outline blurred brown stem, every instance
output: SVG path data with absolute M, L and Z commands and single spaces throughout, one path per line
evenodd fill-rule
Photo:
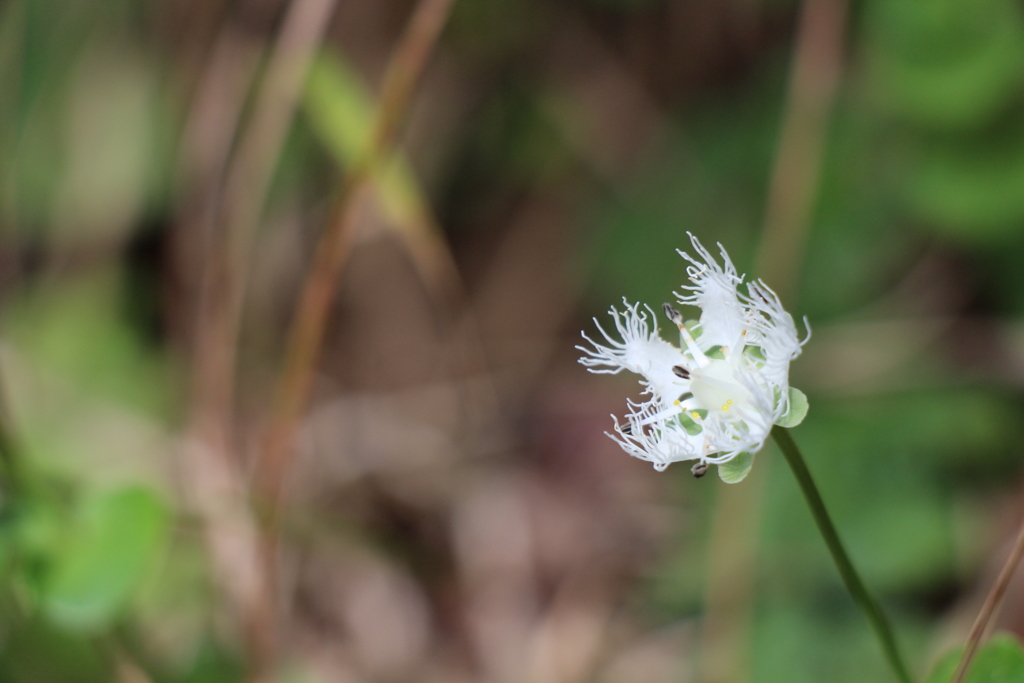
M 249 257 L 269 186 L 294 115 L 310 65 L 326 31 L 336 0 L 294 0 L 289 6 L 278 38 L 268 59 L 265 76 L 256 97 L 250 122 L 244 131 L 227 172 L 224 189 L 221 239 L 214 252 L 198 328 L 196 379 L 204 409 L 223 425 L 230 424 L 234 398 L 237 344 Z
M 801 11 L 782 126 L 770 182 L 762 241 L 755 272 L 787 300 L 795 294 L 819 182 L 828 121 L 842 73 L 842 47 L 846 26 L 847 0 L 804 0 Z M 752 472 L 743 485 L 722 487 L 716 500 L 709 543 L 709 565 L 705 624 L 702 630 L 702 676 L 705 683 L 735 683 L 749 679 L 748 641 L 753 619 L 753 591 L 758 522 L 767 462 Z
M 315 371 L 320 355 L 329 314 L 335 298 L 338 279 L 350 251 L 358 216 L 370 191 L 375 168 L 387 159 L 407 113 L 412 96 L 449 14 L 453 0 L 423 0 L 417 6 L 387 68 L 370 140 L 364 155 L 347 174 L 315 253 L 288 337 L 285 361 L 261 461 L 255 477 L 256 488 L 266 507 L 267 534 L 272 555 L 285 479 L 291 468 L 295 432 L 308 401 Z
M 1004 598 L 1011 579 L 1024 555 L 1024 521 L 1021 526 L 1012 549 L 984 603 L 973 625 L 968 637 L 963 654 L 959 662 L 951 683 L 960 683 L 964 680 L 971 662 L 987 629 Z
M 821 167 L 828 125 L 842 73 L 843 48 L 848 10 L 847 0 L 805 0 L 802 7 L 783 121 L 768 194 L 763 237 L 756 272 L 785 299 L 793 294 L 800 275 L 812 214 L 820 183 Z
M 367 176 L 372 166 L 386 158 L 408 113 L 410 102 L 424 69 L 450 13 L 454 0 L 423 0 L 418 5 L 400 42 L 396 48 L 384 77 L 370 146 L 365 161 L 368 167 L 362 175 Z
M 290 126 L 311 61 L 322 40 L 336 0 L 295 0 L 289 4 L 279 34 L 268 57 L 265 75 L 255 98 L 249 125 L 245 128 L 226 171 L 217 232 L 205 269 L 194 336 L 193 398 L 190 431 L 192 435 L 185 450 L 184 467 L 188 489 L 204 521 L 212 562 L 223 591 L 244 627 L 252 680 L 263 680 L 276 657 L 272 592 L 261 561 L 256 526 L 247 504 L 245 490 L 232 442 L 237 346 L 249 255 L 273 173 Z

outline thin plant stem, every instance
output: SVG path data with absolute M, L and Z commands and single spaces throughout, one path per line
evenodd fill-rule
M 970 664 L 979 646 L 983 636 L 1002 602 L 1011 579 L 1024 555 L 1024 523 L 1023 521 L 1010 554 L 1003 566 L 982 607 L 973 625 L 968 637 L 965 649 L 952 679 L 952 683 L 960 683 L 964 680 Z
M 889 622 L 876 598 L 869 592 L 854 567 L 838 535 L 815 483 L 797 445 L 785 428 L 773 426 L 772 436 L 786 459 L 810 508 L 815 521 L 836 564 L 840 574 L 848 590 L 869 621 L 877 636 L 895 674 L 902 683 L 911 683 L 912 679 L 901 655 Z
M 449 15 L 454 0 L 420 0 L 386 70 L 372 132 L 365 152 L 346 175 L 340 192 L 316 249 L 288 335 L 284 367 L 281 374 L 262 455 L 255 477 L 255 488 L 265 507 L 265 526 L 271 554 L 282 500 L 283 486 L 294 457 L 293 442 L 298 423 L 307 404 L 320 355 L 330 310 L 335 299 L 337 282 L 352 246 L 355 225 L 369 198 L 375 169 L 389 157 L 399 135 L 415 90 Z
M 848 0 L 804 0 L 800 14 L 794 56 L 776 156 L 772 169 L 765 210 L 764 227 L 756 271 L 784 298 L 790 296 L 799 280 L 812 221 L 811 217 L 821 182 L 821 171 L 831 115 L 842 79 L 845 36 L 849 13 Z
M 204 534 L 217 582 L 242 629 L 250 681 L 265 681 L 275 667 L 278 648 L 273 587 L 263 567 L 256 521 L 247 503 L 244 476 L 236 465 L 233 421 L 238 343 L 250 255 L 274 172 L 292 124 L 309 68 L 324 38 L 337 0 L 291 0 L 285 9 L 280 28 L 267 59 L 265 74 L 254 96 L 251 113 L 224 172 L 224 183 L 207 216 L 216 230 L 202 246 L 208 254 L 203 267 L 194 331 L 191 416 L 182 466 L 192 500 L 204 523 Z M 208 151 L 214 167 L 228 161 L 229 142 L 240 123 L 241 109 L 230 88 L 219 82 L 218 102 L 228 102 L 226 123 L 213 119 L 191 121 L 194 136 L 204 126 L 223 124 Z M 237 35 L 226 26 L 210 68 L 231 60 Z M 244 50 L 240 65 L 227 71 L 240 76 L 246 72 Z M 215 83 L 221 75 L 213 71 L 206 76 Z M 212 116 L 197 103 L 197 111 Z
M 764 499 L 767 469 L 762 462 L 749 473 L 742 487 L 732 486 L 719 487 L 712 515 L 707 549 L 709 576 L 706 587 L 705 610 L 701 625 L 700 678 L 701 683 L 748 683 L 752 677 L 750 646 L 754 623 L 753 615 L 755 599 L 757 541 L 760 534 L 760 513 Z
M 821 182 L 821 171 L 831 117 L 844 72 L 844 52 L 849 14 L 848 0 L 803 0 L 800 5 L 784 107 L 765 205 L 764 224 L 754 271 L 759 273 L 783 299 L 793 300 L 800 280 L 813 211 Z M 706 614 L 701 633 L 701 663 L 703 683 L 744 683 L 751 680 L 749 651 L 754 619 L 754 592 L 758 529 L 767 473 L 761 465 L 750 474 L 742 487 L 725 487 L 716 498 L 708 547 L 709 576 L 706 594 Z
M 217 219 L 220 229 L 215 235 L 203 282 L 194 341 L 195 354 L 194 375 L 195 410 L 226 434 L 230 433 L 235 398 L 238 343 L 250 257 L 271 182 L 293 120 L 310 67 L 327 31 L 337 0 L 294 0 L 288 4 L 281 27 L 268 57 L 266 73 L 256 93 L 250 121 L 241 134 L 237 148 L 226 171 L 221 200 L 223 207 Z

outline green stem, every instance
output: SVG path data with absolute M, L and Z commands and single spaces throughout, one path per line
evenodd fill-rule
M 841 542 L 807 466 L 798 448 L 786 428 L 775 426 L 772 430 L 772 435 L 786 459 L 796 478 L 811 510 L 812 514 L 848 590 L 873 627 L 892 668 L 902 683 L 912 683 L 911 678 L 901 656 L 891 627 L 880 605 L 867 589 L 857 573 Z

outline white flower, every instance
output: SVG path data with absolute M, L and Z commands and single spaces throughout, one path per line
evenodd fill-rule
M 799 341 L 792 317 L 784 310 L 776 294 L 761 281 L 749 282 L 744 294 L 737 289 L 744 282 L 721 245 L 722 267 L 693 235 L 689 235 L 700 261 L 680 250 L 679 254 L 692 264 L 686 268 L 691 283 L 675 294 L 680 304 L 701 308 L 699 321 L 687 320 L 668 303 L 663 312 L 679 332 L 679 347 L 659 337 L 655 313 L 648 307 L 624 302 L 624 310 L 610 310 L 620 340 L 609 334 L 595 321 L 606 345 L 583 335 L 593 348 L 578 346 L 586 355 L 579 359 L 591 372 L 613 374 L 626 370 L 640 375 L 649 399 L 641 403 L 629 402 L 630 411 L 622 422 L 615 418 L 613 439 L 630 455 L 652 462 L 659 471 L 676 461 L 697 460 L 692 472 L 700 477 L 710 464 L 724 465 L 743 453 L 755 453 L 761 449 L 773 425 L 782 422 L 791 427 L 799 418 L 790 414 L 791 392 L 788 380 L 789 362 L 800 354 L 806 339 Z M 731 481 L 741 480 L 753 459 L 746 457 L 744 471 L 735 473 Z M 794 406 L 794 413 L 803 412 L 804 406 Z M 802 394 L 792 389 L 802 403 Z

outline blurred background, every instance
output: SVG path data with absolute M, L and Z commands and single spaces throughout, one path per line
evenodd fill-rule
M 890 681 L 879 647 L 842 585 L 789 472 L 769 445 L 746 481 L 731 487 L 679 465 L 662 474 L 622 453 L 603 433 L 640 389 L 635 377 L 587 375 L 573 347 L 623 296 L 658 306 L 683 284 L 686 231 L 727 248 L 740 271 L 765 279 L 815 332 L 791 373 L 812 409 L 794 432 L 863 578 L 880 594 L 919 676 L 948 645 L 962 641 L 1023 514 L 1021 392 L 1024 381 L 1024 7 L 1015 0 L 454 0 L 3 0 L 0 16 L 0 682 L 150 682 L 741 683 Z M 1013 585 L 1000 625 L 1024 634 L 1024 585 Z

